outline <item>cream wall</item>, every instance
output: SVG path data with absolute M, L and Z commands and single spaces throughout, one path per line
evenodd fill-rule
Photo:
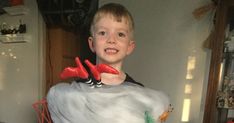
M 126 6 L 132 14 L 135 20 L 136 29 L 135 34 L 135 38 L 137 46 L 134 53 L 126 60 L 124 68 L 133 78 L 151 88 L 161 90 L 168 94 L 175 109 L 167 121 L 167 123 L 179 123 L 183 122 L 196 123 L 202 123 L 207 83 L 207 79 L 209 68 L 210 51 L 202 47 L 204 41 L 212 28 L 212 13 L 208 13 L 200 20 L 195 20 L 192 14 L 193 10 L 209 2 L 209 0 L 178 0 L 174 1 L 166 0 L 111 0 L 100 0 L 100 5 L 113 1 L 114 2 L 120 3 Z M 189 115 L 188 120 L 182 121 L 183 104 L 185 99 L 189 99 L 191 102 L 189 113 L 184 113 Z M 192 91 L 189 93 L 185 94 L 185 86 Z M 187 70 L 188 63 L 190 60 L 190 70 Z

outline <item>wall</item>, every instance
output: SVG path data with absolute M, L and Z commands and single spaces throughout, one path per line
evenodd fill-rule
M 32 103 L 41 98 L 42 92 L 42 83 L 44 76 L 42 73 L 43 69 L 43 47 L 42 36 L 44 32 L 42 32 L 43 28 L 43 23 L 37 9 L 37 5 L 35 0 L 24 0 L 25 7 L 29 9 L 28 13 L 24 15 L 14 16 L 10 16 L 6 14 L 0 16 L 0 23 L 6 22 L 11 25 L 15 25 L 19 24 L 19 19 L 27 25 L 27 33 L 30 37 L 29 42 L 25 43 L 4 44 L 0 43 L 0 101 L 0 123 L 34 123 L 37 121 L 35 112 L 32 107 Z
M 136 29 L 135 33 L 136 47 L 135 52 L 126 60 L 124 68 L 133 78 L 154 89 L 161 90 L 168 94 L 175 109 L 174 109 L 166 123 L 179 123 L 183 122 L 196 123 L 202 123 L 207 83 L 207 78 L 209 69 L 210 51 L 203 48 L 203 41 L 207 38 L 212 27 L 212 13 L 208 12 L 201 20 L 196 20 L 191 13 L 197 8 L 210 2 L 207 0 L 178 0 L 174 1 L 166 0 L 149 0 L 145 1 L 139 0 L 111 0 L 120 3 L 126 6 L 132 14 L 135 20 Z M 187 119 L 186 117 L 182 120 L 183 109 L 188 109 L 187 110 Z M 185 98 L 190 104 L 187 108 L 183 108 Z M 100 5 L 110 2 L 110 0 L 100 0 Z M 184 92 L 186 87 L 186 93 Z

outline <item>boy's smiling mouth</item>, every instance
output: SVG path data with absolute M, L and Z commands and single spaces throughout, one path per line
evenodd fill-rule
M 114 48 L 106 48 L 104 51 L 107 53 L 113 54 L 114 53 L 118 53 L 116 52 L 120 51 Z

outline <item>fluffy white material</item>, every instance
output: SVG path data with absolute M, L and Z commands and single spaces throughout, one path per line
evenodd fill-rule
M 47 96 L 48 106 L 52 119 L 56 123 L 145 123 L 145 111 L 149 112 L 155 119 L 155 123 L 159 123 L 158 119 L 161 114 L 168 109 L 169 101 L 166 95 L 161 92 L 157 91 L 144 87 L 140 87 L 137 85 L 129 83 L 122 84 L 117 86 L 109 86 L 105 85 L 100 88 L 90 88 L 89 85 L 81 83 L 74 82 L 71 84 L 63 83 L 53 86 L 50 90 Z

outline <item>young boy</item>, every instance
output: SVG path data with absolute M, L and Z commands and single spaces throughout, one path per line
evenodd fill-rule
M 98 88 L 90 88 L 90 86 L 84 83 L 76 82 L 72 82 L 71 84 L 65 83 L 61 83 L 54 86 L 49 90 L 47 97 L 48 106 L 52 119 L 54 123 L 127 123 L 158 123 L 164 121 L 168 115 L 169 109 L 169 101 L 166 95 L 161 92 L 137 85 L 142 85 L 132 80 L 122 69 L 123 59 L 130 54 L 131 54 L 135 47 L 135 43 L 133 37 L 134 24 L 131 15 L 121 4 L 111 3 L 103 6 L 98 10 L 94 17 L 91 27 L 91 35 L 88 40 L 90 48 L 97 56 L 97 64 L 105 64 L 110 66 L 119 71 L 119 74 L 113 75 L 115 74 L 103 73 L 101 75 L 101 81 L 104 85 Z
M 120 72 L 119 74 L 111 74 L 105 73 L 101 74 L 102 82 L 103 83 L 109 85 L 118 85 L 124 82 L 130 82 L 143 86 L 141 83 L 136 82 L 122 70 L 123 60 L 124 62 L 125 57 L 131 54 L 135 47 L 134 36 L 133 37 L 134 29 L 134 24 L 132 16 L 126 8 L 119 4 L 110 3 L 112 4 L 107 4 L 101 7 L 97 12 L 94 17 L 92 22 L 90 32 L 91 30 L 91 36 L 88 40 L 90 49 L 92 50 L 92 52 L 96 53 L 97 58 L 96 63 L 97 61 L 97 64 L 103 63 L 113 67 L 114 68 Z

